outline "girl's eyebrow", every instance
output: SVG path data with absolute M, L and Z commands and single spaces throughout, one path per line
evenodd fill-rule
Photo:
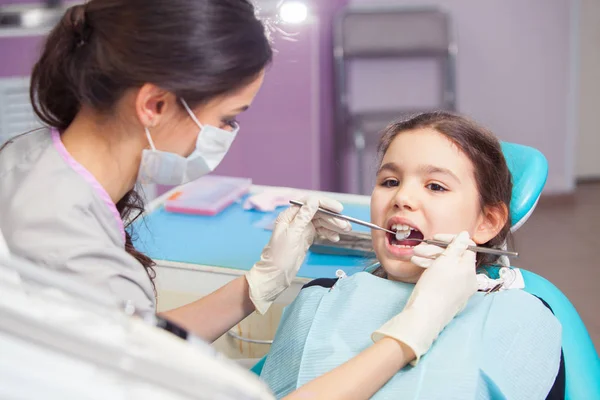
M 448 176 L 456 181 L 460 184 L 461 182 L 457 175 L 450 170 L 446 168 L 441 167 L 432 165 L 422 165 L 417 169 L 423 174 L 443 174 Z M 384 171 L 388 171 L 396 174 L 400 174 L 401 170 L 397 163 L 389 162 L 382 165 L 381 166 L 378 171 L 378 174 Z
M 419 167 L 420 171 L 425 174 L 443 174 L 448 176 L 456 181 L 460 184 L 461 184 L 461 182 L 457 175 L 455 174 L 449 169 L 437 166 L 431 165 L 423 165 Z

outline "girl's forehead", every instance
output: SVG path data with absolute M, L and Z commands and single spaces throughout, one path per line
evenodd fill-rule
M 448 168 L 452 166 L 456 168 L 463 169 L 472 170 L 472 163 L 465 153 L 449 138 L 443 134 L 431 128 L 420 129 L 402 132 L 397 135 L 391 143 L 383 158 L 383 163 L 390 162 L 395 162 L 401 165 L 427 164 L 438 165 Z

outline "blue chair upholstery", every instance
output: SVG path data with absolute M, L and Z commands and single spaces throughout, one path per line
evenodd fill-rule
M 502 149 L 513 179 L 513 189 L 510 207 L 511 211 L 511 231 L 513 232 L 523 225 L 532 213 L 538 201 L 547 178 L 548 172 L 548 164 L 546 159 L 542 153 L 537 150 L 530 147 L 512 143 L 502 142 Z
M 561 323 L 563 330 L 562 346 L 564 355 L 566 379 L 565 399 L 600 399 L 600 359 L 582 320 L 573 305 L 559 289 L 547 280 L 532 272 L 522 270 L 525 282 L 525 291 L 541 298 L 548 303 Z M 512 224 L 511 231 L 515 231 L 524 224 L 533 211 L 536 205 L 546 181 L 548 172 L 548 164 L 542 153 L 535 149 L 526 146 L 503 142 L 502 146 L 505 157 L 513 178 L 513 192 L 511 202 L 511 217 Z
M 546 279 L 532 272 L 521 270 L 525 281 L 525 291 L 541 298 L 548 303 L 563 327 L 562 336 L 562 346 L 564 355 L 566 384 L 565 399 L 569 400 L 584 399 L 600 399 L 600 359 L 584 324 L 575 308 L 564 294 L 556 287 Z
M 525 291 L 541 298 L 548 303 L 561 323 L 563 330 L 562 346 L 564 355 L 566 382 L 565 398 L 569 400 L 590 399 L 600 399 L 600 359 L 592 341 L 581 319 L 573 305 L 559 289 L 547 280 L 534 273 L 521 269 L 525 282 Z M 516 144 L 503 142 L 502 148 L 513 178 L 513 192 L 511 200 L 511 231 L 515 231 L 522 226 L 532 213 L 538 201 L 547 178 L 548 170 L 547 160 L 541 152 L 530 147 Z M 258 362 L 251 370 L 258 375 L 261 373 L 266 357 Z

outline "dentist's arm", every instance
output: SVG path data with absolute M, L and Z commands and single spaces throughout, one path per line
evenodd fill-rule
M 213 342 L 253 312 L 255 308 L 249 296 L 249 287 L 245 276 L 240 276 L 212 293 L 191 303 L 160 314 L 161 316 L 175 323 L 209 342 Z
M 264 314 L 279 295 L 290 286 L 297 273 L 316 234 L 334 241 L 339 240 L 339 233 L 351 231 L 350 223 L 317 213 L 318 206 L 340 213 L 343 207 L 338 201 L 324 198 L 308 197 L 303 207 L 292 207 L 282 212 L 277 218 L 271 239 L 262 252 L 260 260 L 250 269 L 246 275 L 236 279 L 209 295 L 194 302 L 162 314 L 166 318 L 178 324 L 208 341 L 214 341 L 254 311 Z

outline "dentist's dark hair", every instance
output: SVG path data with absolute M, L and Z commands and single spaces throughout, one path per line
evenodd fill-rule
M 378 149 L 379 165 L 395 137 L 405 132 L 429 128 L 434 130 L 446 137 L 456 145 L 461 152 L 467 156 L 473 165 L 474 175 L 478 191 L 480 208 L 495 207 L 500 209 L 506 218 L 502 228 L 496 236 L 480 246 L 491 248 L 501 248 L 509 238 L 511 225 L 510 206 L 513 185 L 510 171 L 508 167 L 499 141 L 493 133 L 470 119 L 463 116 L 443 111 L 424 113 L 390 124 L 384 131 L 380 140 Z M 500 257 L 488 254 L 477 253 L 477 267 L 492 266 L 498 262 Z M 375 273 L 381 276 L 381 269 Z
M 232 92 L 252 82 L 272 60 L 272 49 L 263 23 L 257 18 L 254 6 L 247 0 L 91 0 L 86 3 L 69 8 L 59 23 L 48 36 L 39 61 L 35 65 L 31 77 L 30 96 L 36 115 L 46 124 L 57 129 L 61 132 L 68 128 L 82 107 L 88 107 L 107 115 L 112 113 L 115 106 L 127 90 L 151 83 L 186 100 L 192 108 L 217 96 Z M 140 197 L 133 189 L 117 202 L 117 207 L 124 221 L 131 221 L 131 213 L 140 213 L 144 206 Z M 135 249 L 128 232 L 126 250 L 142 263 L 152 280 L 154 274 L 152 260 Z

